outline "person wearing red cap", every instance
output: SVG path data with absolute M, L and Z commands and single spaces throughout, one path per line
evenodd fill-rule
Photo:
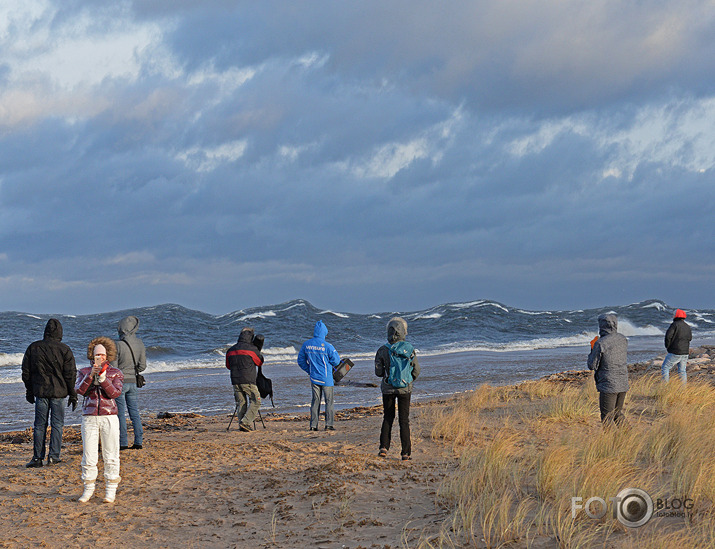
M 662 378 L 664 382 L 668 382 L 671 369 L 676 365 L 678 366 L 678 373 L 683 385 L 687 380 L 686 368 L 689 355 L 689 344 L 692 339 L 692 332 L 690 326 L 685 322 L 686 312 L 678 308 L 675 313 L 674 318 L 665 335 L 665 346 L 668 352 L 662 364 L 661 369 Z

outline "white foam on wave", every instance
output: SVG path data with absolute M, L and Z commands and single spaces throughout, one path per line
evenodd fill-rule
M 479 305 L 483 307 L 486 306 L 490 306 L 503 310 L 503 311 L 508 313 L 509 309 L 497 303 L 492 302 L 488 302 L 481 305 Z
M 274 362 L 295 362 L 297 359 L 298 352 L 292 345 L 287 347 L 275 347 L 262 349 L 262 352 L 267 362 L 269 361 Z
M 225 361 L 214 358 L 200 358 L 198 359 L 188 359 L 172 361 L 154 360 L 148 362 L 146 370 L 142 373 L 149 375 L 153 373 L 164 372 L 171 372 L 191 369 L 212 368 L 221 368 L 225 367 Z
M 439 313 L 432 313 L 428 314 L 419 314 L 413 317 L 412 316 L 412 320 L 425 319 L 438 319 L 442 317 L 443 315 Z
M 708 314 L 706 313 L 693 313 L 692 315 L 695 319 L 697 321 L 712 324 L 713 322 L 712 320 L 705 318 L 705 314 Z
M 469 308 L 475 306 L 484 304 L 484 300 L 479 300 L 477 301 L 449 304 L 449 307 L 457 309 Z
M 330 314 L 340 318 L 344 318 L 346 319 L 351 318 L 347 315 L 342 313 L 335 312 L 330 310 L 324 310 L 317 314 Z
M 42 320 L 41 317 L 36 316 L 31 314 L 26 314 L 24 313 L 17 316 L 23 316 L 39 320 Z
M 525 351 L 565 347 L 582 346 L 587 346 L 596 334 L 596 332 L 587 332 L 577 335 L 552 338 L 540 338 L 503 343 L 483 343 L 481 342 L 453 344 L 439 349 L 422 352 L 421 355 L 426 356 L 433 356 L 443 354 L 449 354 L 465 352 L 485 351 L 486 352 L 504 352 Z
M 285 311 L 298 307 L 305 307 L 307 303 L 303 302 L 298 302 L 300 303 L 296 303 L 285 308 L 280 310 L 281 312 Z
M 650 308 L 654 308 L 660 311 L 664 311 L 667 309 L 666 308 L 663 304 L 656 302 L 647 305 L 643 305 L 641 308 L 645 309 Z
M 0 367 L 5 366 L 21 366 L 24 355 L 24 353 L 0 353 Z
M 518 309 L 515 311 L 518 313 L 535 316 L 542 315 L 547 315 L 554 314 L 550 311 L 529 311 Z
M 238 318 L 233 322 L 239 322 L 254 319 L 263 319 L 276 316 L 275 312 L 271 310 L 263 312 L 249 314 Z
M 652 325 L 648 325 L 644 327 L 637 327 L 627 319 L 621 317 L 618 320 L 618 332 L 628 337 L 633 336 L 649 336 L 664 335 L 664 331 Z

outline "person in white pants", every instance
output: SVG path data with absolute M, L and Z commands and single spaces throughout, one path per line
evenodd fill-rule
M 87 355 L 92 366 L 79 369 L 76 387 L 76 393 L 84 396 L 83 408 L 83 419 L 81 429 L 83 444 L 83 454 L 81 465 L 84 490 L 79 502 L 86 503 L 93 495 L 98 474 L 98 447 L 101 442 L 106 488 L 104 503 L 114 502 L 118 485 L 120 481 L 119 424 L 115 399 L 122 393 L 123 373 L 108 363 L 116 358 L 116 346 L 109 337 L 97 337 L 89 343 Z

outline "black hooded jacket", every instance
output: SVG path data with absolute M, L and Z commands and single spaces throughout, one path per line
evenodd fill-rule
M 675 355 L 689 355 L 689 345 L 692 338 L 692 332 L 690 326 L 681 318 L 677 318 L 673 320 L 664 337 L 665 346 L 668 352 Z
M 226 366 L 231 372 L 231 382 L 233 385 L 246 384 L 256 384 L 257 367 L 263 365 L 264 359 L 258 347 L 253 343 L 254 337 L 254 331 L 251 329 L 245 329 L 240 332 L 237 344 L 228 349 L 226 356 Z
M 40 398 L 63 398 L 68 396 L 75 396 L 76 366 L 73 354 L 69 346 L 61 342 L 63 334 L 62 324 L 55 318 L 48 320 L 45 329 L 43 339 L 30 344 L 25 353 L 22 363 L 22 380 L 25 385 L 27 393 Z

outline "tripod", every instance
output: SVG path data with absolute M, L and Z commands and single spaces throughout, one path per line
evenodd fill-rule
M 233 420 L 237 413 L 239 406 L 237 403 L 236 406 L 234 410 L 229 423 L 226 430 L 229 431 Z M 266 430 L 266 426 L 261 414 L 260 409 L 258 411 L 258 416 L 264 428 Z M 254 421 L 254 431 L 255 429 L 255 425 L 256 423 L 254 419 Z

